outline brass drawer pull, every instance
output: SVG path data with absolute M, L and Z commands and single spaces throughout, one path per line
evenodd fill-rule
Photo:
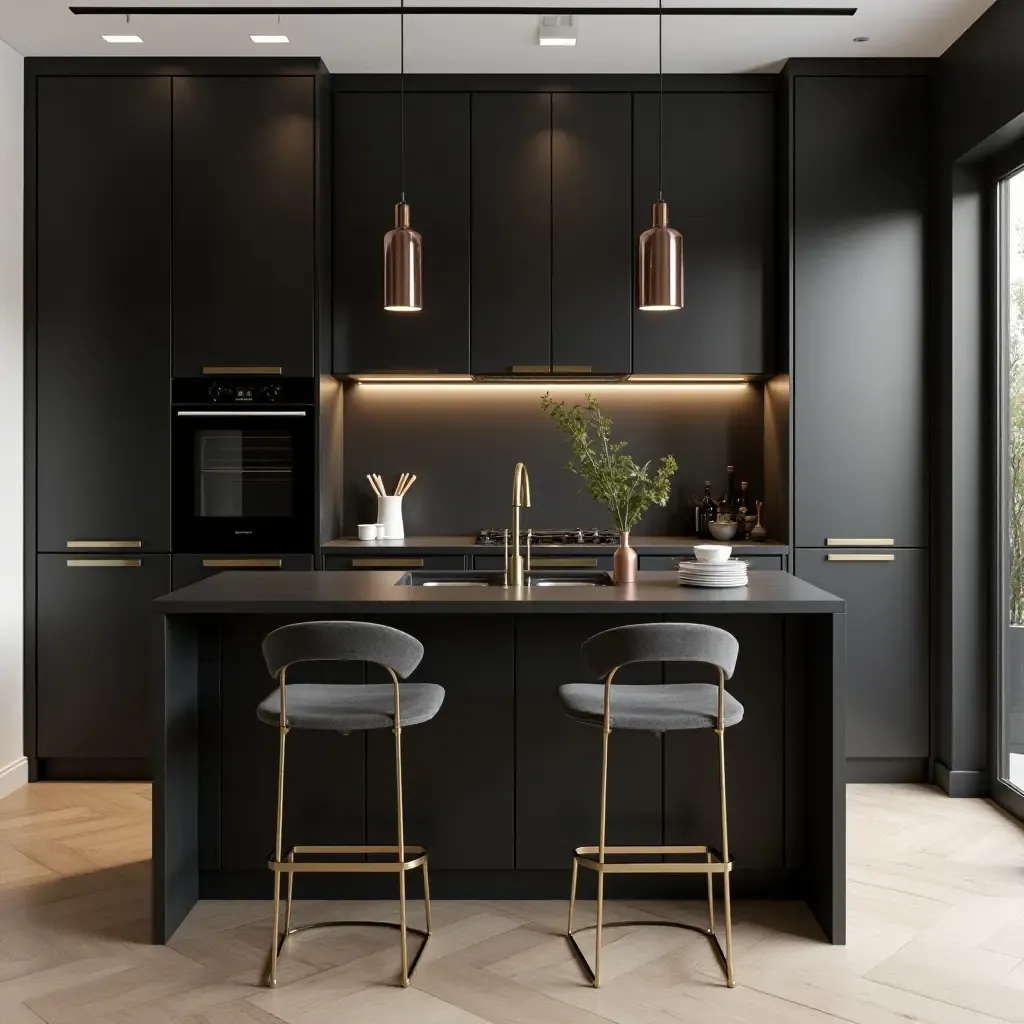
M 235 365 L 213 365 L 202 367 L 203 375 L 281 375 L 283 371 L 281 366 Z
M 891 562 L 895 561 L 895 554 L 857 554 L 849 553 L 847 554 L 831 553 L 826 556 L 827 561 L 844 562 Z
M 103 568 L 126 567 L 142 567 L 142 559 L 66 559 L 66 565 L 70 568 Z
M 282 568 L 282 558 L 206 558 L 201 561 L 204 568 Z
M 894 546 L 894 538 L 826 538 L 826 546 L 835 547 L 877 547 Z
M 597 567 L 598 563 L 596 558 L 587 559 L 579 558 L 557 558 L 533 557 L 532 562 L 534 566 L 556 568 L 574 568 Z
M 423 558 L 352 558 L 352 566 L 360 568 L 422 568 L 424 563 Z
M 68 540 L 65 545 L 69 549 L 140 549 L 143 545 L 142 540 Z
M 553 365 L 552 372 L 556 374 L 588 374 L 592 372 L 592 366 L 588 365 Z
M 521 365 L 513 365 L 508 368 L 509 372 L 513 374 L 548 374 L 552 373 L 552 368 L 548 365 L 534 365 L 525 364 Z

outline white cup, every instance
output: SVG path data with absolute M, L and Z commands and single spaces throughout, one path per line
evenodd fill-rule
M 359 540 L 364 541 L 368 541 L 376 539 L 378 535 L 378 524 L 358 524 L 357 528 Z
M 402 513 L 402 496 L 392 495 L 378 497 L 378 524 L 383 526 L 385 539 L 403 539 L 405 535 Z
M 385 539 L 386 534 L 385 531 L 385 524 L 381 522 L 381 523 L 374 524 L 375 534 L 376 539 Z

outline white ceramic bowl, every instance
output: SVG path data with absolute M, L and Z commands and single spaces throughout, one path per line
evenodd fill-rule
M 708 524 L 710 531 L 715 539 L 719 541 L 729 541 L 733 539 L 737 532 L 738 525 L 735 521 L 723 522 L 713 521 Z
M 361 541 L 368 541 L 376 539 L 378 534 L 378 529 L 377 524 L 358 524 L 358 536 Z
M 728 561 L 732 553 L 732 548 L 727 545 L 718 545 L 702 544 L 694 546 L 694 550 L 695 556 L 698 562 L 709 563 L 724 563 Z

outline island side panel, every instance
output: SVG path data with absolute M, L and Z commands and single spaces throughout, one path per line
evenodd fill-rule
M 805 898 L 829 940 L 835 944 L 846 944 L 846 767 L 845 744 L 846 646 L 846 614 L 807 616 L 804 621 L 806 662 L 805 691 L 807 705 L 806 730 L 806 849 Z
M 152 826 L 153 830 L 152 926 L 154 943 L 167 943 L 199 898 L 198 782 L 199 778 L 198 697 L 198 620 L 185 616 L 164 616 L 163 671 L 157 675 L 157 692 L 155 701 L 155 743 Z

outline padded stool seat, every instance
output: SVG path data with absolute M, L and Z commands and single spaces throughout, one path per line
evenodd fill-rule
M 719 687 L 714 685 L 694 683 L 690 684 L 640 685 L 611 684 L 609 725 L 613 729 L 647 731 L 657 733 L 668 731 L 715 728 L 718 721 Z M 605 683 L 572 683 L 560 686 L 558 692 L 565 711 L 570 717 L 588 724 L 603 726 Z M 742 704 L 726 691 L 724 698 L 724 726 L 729 727 L 740 723 L 744 713 Z
M 394 727 L 395 696 L 393 684 L 345 685 L 319 684 L 288 684 L 286 688 L 286 727 L 340 731 L 344 733 Z M 446 691 L 440 685 L 428 683 L 404 683 L 399 686 L 401 727 L 422 724 L 432 719 L 442 706 Z M 257 717 L 269 725 L 278 725 L 280 720 L 280 689 L 276 689 L 258 705 Z

